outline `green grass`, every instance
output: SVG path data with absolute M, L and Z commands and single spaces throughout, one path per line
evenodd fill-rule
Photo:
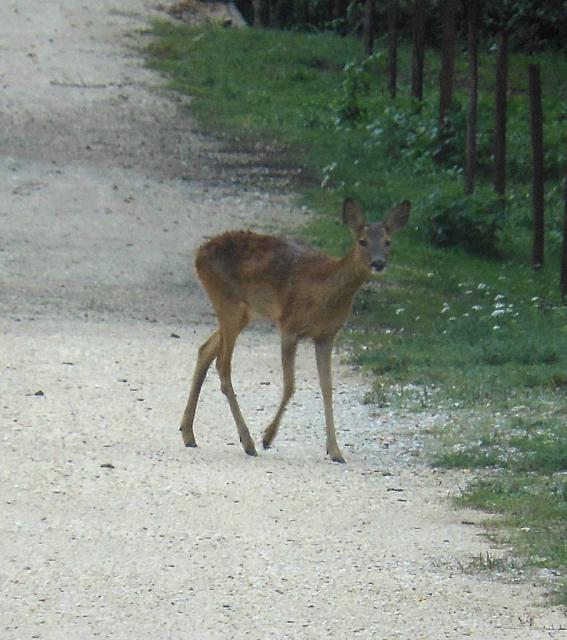
M 354 316 L 342 339 L 352 350 L 353 358 L 373 374 L 374 390 L 370 399 L 381 404 L 394 404 L 409 410 L 441 410 L 451 416 L 435 449 L 435 463 L 447 467 L 479 470 L 461 501 L 502 515 L 518 553 L 540 565 L 565 570 L 566 479 L 564 422 L 567 415 L 567 311 L 558 294 L 562 215 L 562 176 L 567 165 L 567 61 L 560 56 L 512 56 L 509 119 L 509 184 L 506 216 L 499 218 L 489 182 L 495 57 L 487 45 L 481 57 L 481 85 L 479 127 L 479 184 L 472 211 L 482 223 L 490 214 L 502 224 L 492 246 L 482 239 L 463 248 L 441 249 L 430 244 L 432 221 L 439 207 L 456 202 L 457 211 L 473 202 L 461 199 L 466 75 L 466 60 L 458 59 L 456 104 L 449 134 L 440 138 L 437 126 L 437 99 L 438 56 L 428 51 L 426 98 L 419 106 L 408 97 L 409 46 L 400 47 L 400 97 L 392 102 L 385 87 L 387 57 L 380 52 L 365 61 L 358 41 L 327 34 L 312 35 L 255 30 L 195 29 L 158 22 L 147 54 L 148 64 L 167 75 L 170 88 L 192 96 L 191 109 L 205 128 L 239 141 L 268 140 L 289 163 L 301 164 L 314 179 L 298 186 L 305 201 L 319 213 L 302 233 L 314 244 L 338 255 L 349 244 L 348 232 L 337 222 L 341 201 L 346 195 L 358 198 L 372 220 L 381 218 L 391 205 L 407 198 L 414 202 L 410 224 L 394 243 L 390 266 L 381 287 L 366 287 L 357 298 Z M 546 267 L 536 272 L 530 268 L 531 237 L 530 150 L 526 93 L 527 63 L 537 61 L 542 65 L 548 181 L 546 185 Z
M 442 439 L 443 446 L 435 457 L 435 464 L 440 467 L 453 468 L 482 468 L 501 469 L 505 471 L 522 474 L 532 473 L 547 476 L 567 472 L 567 431 L 565 427 L 565 411 L 546 412 L 548 414 L 535 416 L 533 411 L 526 407 L 516 407 L 509 415 L 476 421 L 473 441 L 468 437 L 469 427 L 467 423 L 460 421 L 455 425 L 450 426 Z
M 520 564 L 523 568 L 551 568 L 557 576 L 553 601 L 567 606 L 567 585 L 564 577 L 567 566 L 567 541 L 565 531 L 565 522 L 567 518 L 567 482 L 566 478 L 508 472 L 486 477 L 479 477 L 473 480 L 458 502 L 463 505 L 500 515 L 496 520 L 491 520 L 487 525 L 493 537 L 497 541 L 513 547 L 517 555 L 516 564 Z
M 541 403 L 535 407 L 517 406 L 496 415 L 479 417 L 478 413 L 460 414 L 453 417 L 438 434 L 437 450 L 433 456 L 433 462 L 437 467 L 453 469 L 483 469 L 484 473 L 476 475 L 463 491 L 457 503 L 502 516 L 487 524 L 496 540 L 512 545 L 522 559 L 523 566 L 551 568 L 563 576 L 567 570 L 567 431 L 565 427 L 567 411 L 553 402 L 544 407 Z M 567 605 L 567 583 L 558 579 L 556 600 Z

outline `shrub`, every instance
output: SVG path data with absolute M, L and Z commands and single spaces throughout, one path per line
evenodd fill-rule
M 397 158 L 409 161 L 418 172 L 436 171 L 438 167 L 452 171 L 463 171 L 465 162 L 466 126 L 466 113 L 461 103 L 456 99 L 452 105 L 444 128 L 439 128 L 438 104 L 433 101 L 397 103 L 384 107 L 374 118 L 367 127 L 369 135 L 369 144 L 379 146 Z M 484 120 L 479 119 L 477 126 L 477 171 L 484 173 L 489 172 L 492 165 L 492 137 Z
M 350 62 L 344 68 L 343 79 L 338 91 L 337 99 L 335 103 L 336 119 L 335 123 L 337 127 L 347 127 L 357 125 L 367 117 L 367 105 L 365 104 L 371 91 L 371 77 L 365 64 L 358 64 Z
M 426 200 L 423 219 L 425 233 L 432 244 L 441 247 L 458 247 L 475 254 L 487 256 L 495 256 L 499 238 L 505 219 L 505 212 L 502 202 L 492 194 L 480 191 L 470 196 L 440 190 L 432 192 Z

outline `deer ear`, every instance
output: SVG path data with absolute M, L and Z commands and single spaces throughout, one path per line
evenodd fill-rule
M 357 233 L 365 224 L 365 218 L 358 204 L 352 198 L 345 198 L 343 205 L 342 217 L 343 223 L 349 227 L 353 233 Z
M 406 200 L 397 206 L 391 209 L 384 223 L 385 226 L 389 233 L 394 233 L 406 225 L 408 221 L 411 209 L 411 202 Z

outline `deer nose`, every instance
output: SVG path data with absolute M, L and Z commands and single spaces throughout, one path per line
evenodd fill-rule
M 376 259 L 370 265 L 372 270 L 376 272 L 380 272 L 384 270 L 386 266 L 386 261 L 382 259 Z

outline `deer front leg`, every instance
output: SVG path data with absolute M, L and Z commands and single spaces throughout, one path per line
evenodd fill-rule
M 296 335 L 282 334 L 281 341 L 281 352 L 283 375 L 284 387 L 282 399 L 275 417 L 265 431 L 263 439 L 263 447 L 266 449 L 270 447 L 277 433 L 279 425 L 288 403 L 294 392 L 295 359 L 296 355 L 298 340 Z
M 332 398 L 332 381 L 331 362 L 332 348 L 334 339 L 334 335 L 333 337 L 315 341 L 316 358 L 321 390 L 323 398 L 326 428 L 326 442 L 327 452 L 333 462 L 344 463 L 345 460 L 337 444 L 334 421 Z
M 257 456 L 254 442 L 251 436 L 241 412 L 233 387 L 231 377 L 231 362 L 236 340 L 238 333 L 231 331 L 225 331 L 226 324 L 221 327 L 221 344 L 219 353 L 216 364 L 220 379 L 222 392 L 227 398 L 232 415 L 237 427 L 240 441 L 246 454 L 252 456 Z
M 218 354 L 220 346 L 220 334 L 217 329 L 199 349 L 198 358 L 193 378 L 190 392 L 187 404 L 185 409 L 180 428 L 185 446 L 190 447 L 196 447 L 193 426 L 195 414 L 201 388 L 207 372 L 213 360 Z

